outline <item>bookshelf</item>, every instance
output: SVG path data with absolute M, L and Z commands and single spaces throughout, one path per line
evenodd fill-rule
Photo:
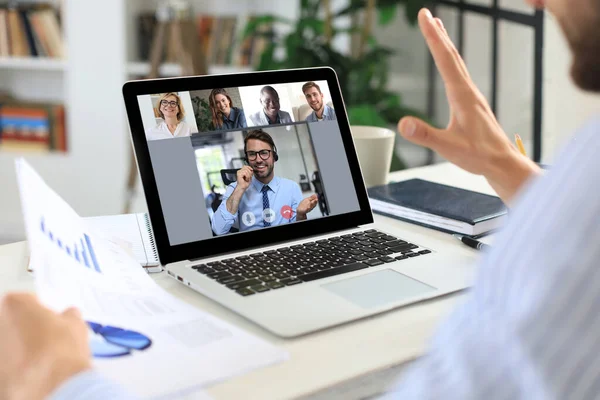
M 135 18 L 140 12 L 154 9 L 158 2 L 146 0 L 45 0 L 61 7 L 61 18 L 65 41 L 66 55 L 64 59 L 0 57 L 0 91 L 8 91 L 23 100 L 64 102 L 66 109 L 69 153 L 24 153 L 0 152 L 0 186 L 3 194 L 0 198 L 0 236 L 11 241 L 25 238 L 14 166 L 15 158 L 23 156 L 62 197 L 82 216 L 114 214 L 122 212 L 126 197 L 126 181 L 131 149 L 129 131 L 121 91 L 124 82 L 145 75 L 149 68 L 148 63 L 138 61 Z M 293 18 L 298 14 L 296 1 L 284 2 L 274 0 L 241 0 L 234 2 L 225 2 L 218 0 L 190 0 L 195 12 L 216 15 L 242 15 L 271 12 Z M 210 66 L 210 73 L 230 73 L 250 70 L 241 66 Z M 177 76 L 180 72 L 176 64 L 165 64 L 160 72 L 167 76 Z
M 209 65 L 209 74 L 226 74 L 240 72 L 248 72 L 252 70 L 250 67 L 246 67 L 231 65 Z M 148 62 L 138 61 L 134 61 L 127 64 L 127 73 L 132 76 L 143 76 L 148 74 L 150 70 L 150 66 Z M 164 77 L 168 77 L 179 76 L 181 73 L 181 69 L 180 65 L 173 63 L 163 63 L 159 69 L 159 74 Z
M 41 57 L 34 58 L 32 57 L 0 57 L 0 70 L 11 70 L 9 69 L 17 70 L 40 71 L 60 72 L 64 72 L 67 65 L 66 60 L 53 58 Z

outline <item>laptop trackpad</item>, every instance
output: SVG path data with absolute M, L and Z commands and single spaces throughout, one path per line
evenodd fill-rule
M 437 289 L 400 273 L 390 269 L 386 269 L 356 277 L 351 278 L 324 285 L 322 287 L 339 296 L 363 308 L 372 308 L 409 299 L 429 293 L 437 290 Z

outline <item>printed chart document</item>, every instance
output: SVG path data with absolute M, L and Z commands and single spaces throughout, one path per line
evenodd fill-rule
M 34 272 L 37 292 L 42 302 L 58 312 L 70 306 L 79 307 L 90 328 L 90 344 L 96 368 L 108 378 L 120 383 L 137 395 L 144 398 L 170 398 L 186 395 L 202 387 L 251 370 L 283 361 L 288 357 L 286 352 L 268 343 L 175 298 L 158 286 L 140 267 L 138 262 L 120 246 L 97 235 L 75 211 L 44 183 L 40 176 L 23 160 L 17 160 L 17 172 L 29 245 L 36 267 Z

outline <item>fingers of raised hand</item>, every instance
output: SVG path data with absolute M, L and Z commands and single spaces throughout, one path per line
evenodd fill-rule
M 419 25 L 434 59 L 440 73 L 447 87 L 452 87 L 470 84 L 470 78 L 466 67 L 456 48 L 449 37 L 440 19 L 435 17 L 435 20 L 428 9 L 422 9 L 419 14 Z

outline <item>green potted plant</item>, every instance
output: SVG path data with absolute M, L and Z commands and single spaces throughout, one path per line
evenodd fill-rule
M 264 15 L 256 17 L 246 25 L 242 39 L 251 36 L 266 36 L 269 42 L 260 57 L 256 70 L 266 70 L 322 66 L 330 66 L 336 71 L 347 108 L 350 124 L 389 127 L 396 124 L 399 119 L 406 115 L 414 115 L 424 118 L 423 112 L 403 106 L 400 94 L 388 90 L 389 68 L 389 60 L 394 51 L 379 44 L 373 36 L 372 31 L 375 15 L 378 14 L 378 24 L 385 25 L 392 21 L 399 9 L 399 5 L 404 5 L 405 17 L 410 24 L 415 25 L 418 10 L 426 4 L 426 0 L 350 0 L 345 8 L 332 10 L 330 0 L 300 0 L 300 14 L 297 21 L 274 15 Z M 351 39 L 350 51 L 342 52 L 331 44 L 338 35 L 345 35 Z M 404 164 L 395 153 L 391 170 L 404 169 Z M 286 34 L 281 34 L 271 28 L 275 22 L 287 25 Z M 342 27 L 338 19 L 350 17 L 350 26 Z

